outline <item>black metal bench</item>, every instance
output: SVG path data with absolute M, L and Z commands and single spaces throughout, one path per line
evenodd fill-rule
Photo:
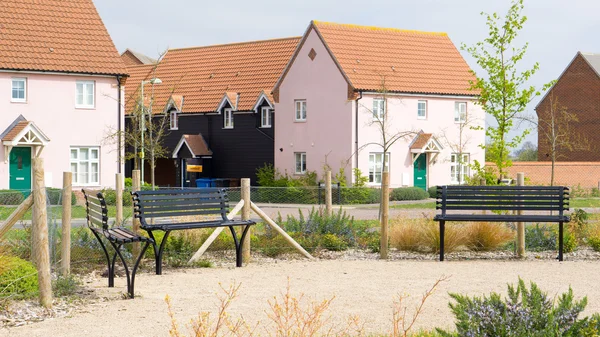
M 440 238 L 440 261 L 444 261 L 444 243 L 445 221 L 499 222 L 547 222 L 559 224 L 559 247 L 558 260 L 563 262 L 563 223 L 570 221 L 570 217 L 563 213 L 569 210 L 569 188 L 559 186 L 549 187 L 543 186 L 437 186 L 436 210 L 441 210 L 441 214 L 436 215 L 433 220 L 439 222 Z M 474 213 L 479 211 L 488 211 L 491 213 Z
M 147 231 L 149 236 L 154 239 L 153 231 L 164 231 L 165 233 L 158 250 L 155 249 L 156 267 L 156 274 L 160 275 L 162 271 L 162 256 L 170 231 L 177 230 L 220 227 L 229 227 L 233 237 L 236 251 L 236 267 L 242 267 L 242 246 L 250 225 L 255 225 L 254 221 L 231 220 L 227 218 L 229 207 L 227 195 L 225 190 L 216 188 L 203 188 L 201 189 L 181 189 L 132 192 L 134 208 L 134 216 L 140 220 L 141 228 Z M 241 237 L 239 241 L 233 226 L 244 226 Z M 219 219 L 198 219 L 202 216 L 220 215 Z
M 134 298 L 134 287 L 135 277 L 140 261 L 149 245 L 154 243 L 153 239 L 138 235 L 126 228 L 122 227 L 108 225 L 108 212 L 105 200 L 102 193 L 82 190 L 86 201 L 87 221 L 88 226 L 100 243 L 106 257 L 108 269 L 108 287 L 114 287 L 115 265 L 117 255 L 122 262 L 124 267 L 127 279 L 127 290 L 130 298 Z M 146 242 L 135 262 L 131 274 L 124 258 L 121 252 L 121 247 L 126 244 L 136 242 Z M 115 251 L 111 259 L 104 243 L 101 238 L 105 238 L 111 244 Z

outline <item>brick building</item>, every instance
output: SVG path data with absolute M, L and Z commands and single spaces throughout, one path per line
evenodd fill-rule
M 539 120 L 548 120 L 548 114 L 552 105 L 553 98 L 561 106 L 566 108 L 568 112 L 577 115 L 578 121 L 572 123 L 573 132 L 577 132 L 579 136 L 586 138 L 592 148 L 567 150 L 561 149 L 559 161 L 566 161 L 570 162 L 577 161 L 600 161 L 600 152 L 595 150 L 594 145 L 600 142 L 600 94 L 600 54 L 595 54 L 578 52 L 560 76 L 555 84 L 546 94 L 535 108 Z M 540 128 L 538 132 L 538 161 L 549 161 L 549 142 Z M 539 123 L 541 128 L 544 123 Z

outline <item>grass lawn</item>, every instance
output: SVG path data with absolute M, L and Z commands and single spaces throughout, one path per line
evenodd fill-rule
M 85 206 L 72 206 L 72 219 L 82 219 L 86 217 L 86 213 Z M 0 206 L 0 220 L 6 220 L 11 213 L 16 209 L 16 206 Z M 62 216 L 62 206 L 51 206 L 49 210 L 55 218 L 60 219 Z M 123 212 L 124 218 L 131 218 L 132 214 L 132 207 L 124 207 Z M 116 206 L 108 206 L 108 212 L 109 217 L 114 218 L 116 214 Z M 23 217 L 24 220 L 31 220 L 31 209 Z
M 393 209 L 434 209 L 435 207 L 435 202 L 425 202 L 423 203 L 411 203 L 403 204 L 391 205 L 390 208 Z

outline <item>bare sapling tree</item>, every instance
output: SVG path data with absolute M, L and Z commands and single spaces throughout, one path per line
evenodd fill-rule
M 444 140 L 444 142 L 456 156 L 457 163 L 455 175 L 456 175 L 458 184 L 462 184 L 465 183 L 463 176 L 465 176 L 463 173 L 465 167 L 469 167 L 470 163 L 469 158 L 465 157 L 469 154 L 469 147 L 473 137 L 473 131 L 482 130 L 484 129 L 482 125 L 484 121 L 473 114 L 458 112 L 458 122 L 455 123 L 455 128 L 451 129 L 445 128 L 440 131 L 439 138 Z
M 398 123 L 394 124 L 393 119 L 388 112 L 389 103 L 393 101 L 389 99 L 391 95 L 386 86 L 386 76 L 380 73 L 380 88 L 375 94 L 372 108 L 362 105 L 371 117 L 368 123 L 368 127 L 374 127 L 378 131 L 380 138 L 378 141 L 364 144 L 360 149 L 373 145 L 381 147 L 382 151 L 382 160 L 381 193 L 380 214 L 381 230 L 380 253 L 380 259 L 388 259 L 389 223 L 389 200 L 390 178 L 389 165 L 387 156 L 390 152 L 392 146 L 401 140 L 407 140 L 412 136 L 416 135 L 415 131 L 400 130 L 398 126 L 403 125 Z
M 580 151 L 588 151 L 592 148 L 589 139 L 577 131 L 575 124 L 579 122 L 577 115 L 568 111 L 566 107 L 560 104 L 558 98 L 551 94 L 549 106 L 545 109 L 538 112 L 538 119 L 530 117 L 526 119 L 537 127 L 540 141 L 538 145 L 539 153 L 545 152 L 545 156 L 551 160 L 551 170 L 550 185 L 554 187 L 555 177 L 555 165 L 558 160 L 565 157 L 567 152 Z

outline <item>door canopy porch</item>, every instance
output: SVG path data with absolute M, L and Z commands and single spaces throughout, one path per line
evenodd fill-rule
M 190 135 L 184 134 L 181 138 L 177 145 L 172 154 L 172 158 L 176 158 L 180 157 L 184 158 L 190 156 L 191 154 L 191 158 L 210 158 L 213 153 L 208 147 L 206 142 L 201 134 L 195 135 Z M 184 146 L 189 152 L 189 154 L 180 153 L 180 152 Z
M 44 147 L 48 144 L 50 140 L 32 121 L 27 121 L 21 114 L 0 136 L 4 149 L 4 154 L 5 162 L 7 162 L 11 151 L 13 147 L 22 146 L 32 147 L 32 152 L 35 157 L 39 157 Z
M 429 153 L 433 154 L 429 159 L 430 163 L 434 161 L 443 149 L 441 145 L 434 136 L 430 133 L 425 133 L 421 130 L 413 140 L 410 145 L 410 151 L 412 155 L 413 164 L 421 154 L 425 154 Z

